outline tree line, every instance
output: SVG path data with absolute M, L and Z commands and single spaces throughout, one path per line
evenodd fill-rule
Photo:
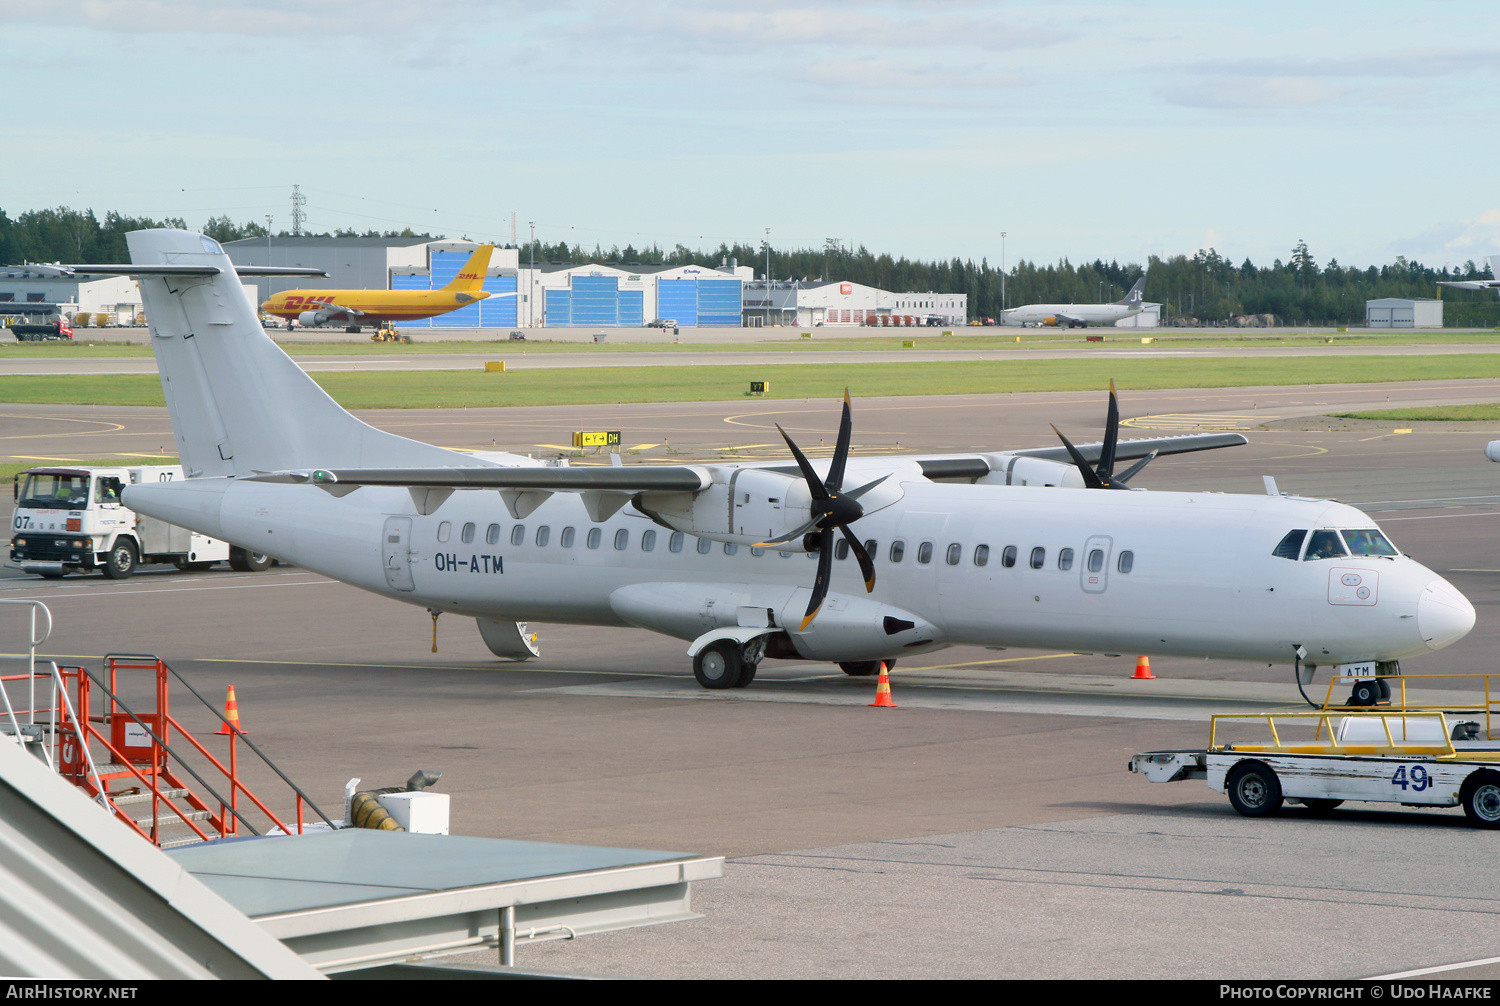
M 1002 270 L 987 259 L 915 260 L 830 241 L 823 248 L 769 249 L 769 270 L 773 281 L 828 280 L 848 281 L 897 292 L 966 293 L 971 318 L 997 318 L 1003 307 L 1034 303 L 1095 303 L 1119 300 L 1136 280 L 1147 274 L 1146 300 L 1164 304 L 1164 317 L 1217 326 L 1247 315 L 1274 315 L 1280 323 L 1325 325 L 1362 324 L 1365 300 L 1386 297 L 1443 297 L 1445 325 L 1463 327 L 1500 326 L 1500 302 L 1493 293 L 1439 288 L 1438 281 L 1487 278 L 1490 271 L 1471 260 L 1458 268 L 1435 268 L 1398 256 L 1392 264 L 1362 268 L 1342 265 L 1332 258 L 1321 265 L 1300 239 L 1283 260 L 1259 267 L 1248 259 L 1237 266 L 1211 248 L 1190 255 L 1150 256 L 1146 266 L 1109 261 L 1040 263 L 1022 259 Z M 124 234 L 134 229 L 187 226 L 179 217 L 156 220 L 107 212 L 101 222 L 93 211 L 61 208 L 25 211 L 13 218 L 0 208 L 0 264 L 53 261 L 87 263 L 129 261 Z M 725 242 L 710 250 L 652 245 L 586 249 L 578 244 L 537 242 L 519 247 L 521 262 L 587 264 L 719 267 L 732 262 L 753 268 L 758 279 L 767 273 L 767 247 Z M 253 222 L 237 223 L 223 215 L 208 219 L 200 230 L 222 242 L 268 235 L 267 228 Z M 441 237 L 407 230 L 396 232 L 338 230 L 327 236 L 410 237 L 435 240 Z

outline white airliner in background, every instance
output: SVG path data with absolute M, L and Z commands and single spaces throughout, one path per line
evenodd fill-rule
M 1143 293 L 1146 277 L 1138 280 L 1121 300 L 1106 304 L 1038 304 L 1026 305 L 1002 312 L 1002 324 L 1044 325 L 1048 326 L 1085 327 L 1092 325 L 1113 325 L 1116 321 L 1140 313 L 1143 307 Z
M 494 654 L 523 660 L 537 654 L 526 620 L 642 627 L 689 641 L 696 678 L 707 688 L 745 687 L 763 656 L 838 662 L 850 674 L 868 674 L 877 663 L 957 644 L 1038 647 L 1116 654 L 1184 655 L 1291 664 L 1299 646 L 1315 664 L 1373 663 L 1394 674 L 1398 661 L 1445 647 L 1471 630 L 1475 610 L 1451 584 L 1394 548 L 1365 513 L 1333 501 L 1196 492 L 1117 491 L 1156 455 L 1244 443 L 1237 434 L 1212 434 L 1119 443 L 1114 394 L 1103 444 L 949 456 L 849 457 L 852 419 L 847 396 L 833 458 L 810 463 L 789 441 L 793 461 L 783 463 L 566 467 L 509 454 L 467 455 L 375 430 L 345 412 L 264 334 L 227 258 L 214 240 L 186 231 L 150 230 L 128 235 L 179 451 L 188 480 L 127 486 L 123 500 L 136 510 L 423 608 L 473 617 Z M 1116 461 L 1140 459 L 1117 476 Z

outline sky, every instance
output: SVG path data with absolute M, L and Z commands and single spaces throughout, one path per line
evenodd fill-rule
M 826 238 L 910 258 L 1137 261 L 1211 247 L 1234 261 L 1271 262 L 1305 239 L 1317 261 L 1367 266 L 1405 257 L 1441 267 L 1500 252 L 1500 195 L 1494 182 L 1500 78 L 1500 5 L 1466 0 L 1050 3 L 638 0 L 633 4 L 559 0 L 546 4 L 467 0 L 0 0 L 5 59 L 0 62 L 0 207 L 10 214 L 54 205 L 186 220 L 194 228 L 220 214 L 289 229 L 292 185 L 306 195 L 307 230 L 410 228 L 469 239 L 509 241 L 514 213 L 520 237 L 601 246 L 717 247 L 723 241 L 820 248 Z

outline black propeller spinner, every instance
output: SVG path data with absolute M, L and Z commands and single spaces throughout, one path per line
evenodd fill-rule
M 842 488 L 852 435 L 852 411 L 847 388 L 837 442 L 826 479 L 820 480 L 806 457 L 781 427 L 776 425 L 797 462 L 812 495 L 812 519 L 799 528 L 766 542 L 758 543 L 757 547 L 781 544 L 803 536 L 817 536 L 818 569 L 809 604 L 799 630 L 804 632 L 818 612 L 826 596 L 831 575 L 835 531 L 842 532 L 858 562 L 868 592 L 874 590 L 875 572 L 870 556 L 848 526 L 865 514 L 857 499 L 889 477 L 885 476 L 845 493 Z
M 1138 473 L 1158 455 L 1154 451 L 1117 476 L 1113 473 L 1118 439 L 1119 423 L 1119 411 L 1115 386 L 1111 378 L 1105 435 L 1102 444 L 1097 468 L 1091 468 L 1079 450 L 1053 425 L 1054 429 L 1081 474 L 1086 488 L 1128 490 L 1128 481 Z

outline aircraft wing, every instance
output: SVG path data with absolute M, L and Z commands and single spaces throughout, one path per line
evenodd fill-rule
M 1208 433 L 1121 441 L 1117 444 L 1115 456 L 1117 461 L 1139 460 L 1155 452 L 1158 456 L 1185 453 L 1245 445 L 1248 439 L 1239 433 Z M 924 476 L 930 479 L 964 480 L 981 478 L 994 470 L 986 456 L 966 456 L 919 457 L 915 459 L 921 466 Z M 1060 446 L 1006 451 L 989 457 L 1023 456 L 1070 464 L 1071 460 L 1066 448 Z M 1096 443 L 1076 445 L 1083 458 L 1091 464 L 1097 464 L 1104 444 Z
M 1437 285 L 1448 286 L 1461 289 L 1478 290 L 1494 289 L 1500 286 L 1500 280 L 1489 280 L 1451 281 L 1438 281 Z
M 276 472 L 248 477 L 250 481 L 305 484 L 327 487 L 389 486 L 419 488 L 482 489 L 514 489 L 569 492 L 605 491 L 626 492 L 697 492 L 710 486 L 712 479 L 708 466 L 601 465 L 569 467 L 523 466 L 485 466 L 442 468 L 337 469 Z M 1116 460 L 1138 460 L 1154 452 L 1159 456 L 1245 445 L 1249 440 L 1239 433 L 1210 433 L 1121 441 L 1116 448 Z M 913 457 L 927 479 L 978 479 L 995 470 L 985 455 Z M 1072 463 L 1065 447 L 1005 451 L 988 457 L 1028 456 L 1067 464 Z M 1089 463 L 1098 463 L 1102 443 L 1078 445 L 1079 451 Z M 736 467 L 765 468 L 791 475 L 797 471 L 782 464 L 750 465 Z
M 507 467 L 348 469 L 278 472 L 248 477 L 249 481 L 310 484 L 322 487 L 394 486 L 399 487 L 469 489 L 517 489 L 551 491 L 614 491 L 618 492 L 673 491 L 696 492 L 712 484 L 708 469 L 695 466 L 600 466 L 572 467 L 521 466 Z

